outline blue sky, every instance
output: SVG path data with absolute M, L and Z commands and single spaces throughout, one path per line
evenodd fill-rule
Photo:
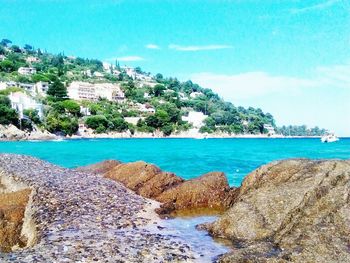
M 126 1 L 110 0 L 99 1 L 87 0 L 0 0 L 0 38 L 8 38 L 21 45 L 27 43 L 56 53 L 64 51 L 66 55 L 73 55 L 99 59 L 106 61 L 118 58 L 124 64 L 141 67 L 145 70 L 154 73 L 160 72 L 167 76 L 175 76 L 182 80 L 191 79 L 205 87 L 211 88 L 236 105 L 261 107 L 265 111 L 269 111 L 275 116 L 278 125 L 289 124 L 297 124 L 318 125 L 335 131 L 341 135 L 350 135 L 350 2 L 346 0 L 281 0 L 269 1 L 248 0 L 224 1 L 130 0 Z

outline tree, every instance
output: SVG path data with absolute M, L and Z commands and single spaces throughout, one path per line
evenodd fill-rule
M 33 47 L 31 45 L 27 44 L 25 44 L 24 47 L 25 50 L 28 51 L 32 51 L 33 49 Z
M 96 130 L 98 129 L 99 132 L 105 132 L 108 127 L 109 123 L 106 117 L 102 115 L 97 115 L 93 116 L 90 116 L 86 119 L 85 123 L 88 127 L 93 129 Z
M 165 136 L 169 136 L 173 131 L 174 129 L 172 125 L 170 124 L 168 124 L 164 126 L 161 128 L 161 130 Z
M 117 117 L 118 118 L 114 118 L 112 121 L 113 126 L 113 130 L 115 130 L 119 132 L 122 132 L 127 130 L 128 128 L 128 124 L 123 118 Z
M 135 70 L 136 73 L 141 74 L 143 73 L 141 67 L 136 67 Z
M 10 73 L 17 70 L 16 64 L 9 60 L 5 60 L 1 62 L 0 63 L 0 71 L 1 71 L 5 72 Z
M 79 116 L 80 114 L 80 105 L 76 102 L 73 100 L 65 100 L 61 102 L 60 103 L 66 112 L 70 114 L 75 116 Z
M 164 90 L 166 89 L 164 85 L 158 84 L 154 86 L 153 91 L 154 95 L 157 97 L 158 97 L 164 94 Z
M 10 101 L 7 96 L 1 95 L 0 96 L 0 124 L 8 125 L 9 124 L 13 124 L 17 126 L 18 124 L 18 116 L 17 112 L 13 109 L 11 109 L 11 106 Z
M 78 130 L 78 122 L 76 118 L 69 117 L 64 115 L 54 113 L 48 115 L 46 121 L 46 126 L 47 130 L 53 133 L 62 133 L 66 135 L 71 135 L 77 132 Z
M 15 45 L 12 45 L 10 49 L 14 52 L 17 53 L 21 53 L 22 51 L 19 46 Z
M 162 82 L 163 80 L 163 75 L 159 73 L 157 73 L 155 77 L 157 82 Z
M 8 45 L 12 43 L 12 41 L 7 39 L 2 39 L 0 43 L 0 45 L 7 47 Z
M 58 79 L 56 79 L 49 87 L 48 92 L 47 90 L 47 95 L 49 95 L 58 100 L 66 99 L 67 97 L 67 90 L 63 83 Z
M 32 109 L 25 109 L 24 111 L 23 109 L 23 114 L 29 118 L 32 122 L 36 124 L 40 124 L 41 122 L 40 118 L 38 114 L 38 110 Z

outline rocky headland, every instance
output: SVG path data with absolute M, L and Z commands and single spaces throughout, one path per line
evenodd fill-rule
M 216 221 L 198 226 L 201 230 L 208 231 L 212 236 L 229 240 L 232 245 L 231 251 L 214 260 L 220 262 L 350 262 L 350 161 L 329 160 L 317 161 L 297 159 L 274 162 L 259 168 L 248 175 L 239 188 L 230 188 L 225 175 L 220 172 L 212 172 L 191 180 L 184 180 L 172 173 L 162 171 L 157 166 L 143 162 L 125 163 L 111 160 L 75 169 L 66 169 L 26 156 L 1 154 L 0 159 L 0 230 L 4 237 L 0 239 L 2 251 L 11 253 L 0 253 L 0 262 L 77 262 L 202 262 L 199 252 L 178 236 L 162 233 L 161 221 L 154 211 L 164 216 L 175 215 L 184 211 L 213 211 L 223 213 Z M 160 231 L 153 231 L 150 225 Z

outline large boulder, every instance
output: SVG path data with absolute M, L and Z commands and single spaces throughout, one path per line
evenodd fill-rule
M 106 173 L 112 169 L 122 163 L 116 160 L 106 160 L 98 163 L 80 167 L 76 168 L 77 171 L 84 172 L 90 172 L 94 174 L 102 174 L 102 175 Z
M 26 239 L 21 235 L 24 215 L 27 203 L 28 203 L 29 197 L 31 191 L 29 189 L 25 189 L 20 191 L 0 194 L 0 252 L 10 252 L 14 246 L 23 247 L 26 245 Z
M 221 217 L 213 223 L 205 226 L 212 235 L 231 239 L 234 244 L 238 244 L 237 248 L 231 253 L 221 258 L 221 262 L 350 262 L 350 161 L 312 161 L 303 159 L 275 162 L 257 169 L 246 177 L 234 200 L 231 208 Z
M 225 174 L 221 172 L 211 172 L 194 179 L 186 181 L 180 184 L 165 191 L 155 199 L 163 203 L 164 203 L 164 207 L 168 209 L 170 207 L 175 210 L 181 210 L 197 208 L 224 209 L 225 205 L 225 201 L 228 194 L 230 190 Z
M 143 196 L 149 198 L 156 198 L 160 194 L 166 190 L 183 182 L 183 179 L 179 177 L 172 173 L 162 172 L 159 167 L 142 161 L 136 162 L 121 164 L 111 169 L 103 175 L 107 178 L 120 182 L 130 189 Z

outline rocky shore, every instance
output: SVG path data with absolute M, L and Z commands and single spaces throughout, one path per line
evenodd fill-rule
M 188 210 L 200 212 L 201 210 L 206 213 L 211 212 L 215 212 L 219 213 L 227 209 L 231 203 L 236 191 L 234 187 L 230 188 L 225 174 L 221 172 L 212 172 L 190 180 L 184 180 L 173 173 L 161 171 L 159 167 L 142 161 L 127 163 L 123 163 L 113 160 L 110 160 L 84 167 L 81 167 L 76 170 L 99 174 L 104 177 L 121 183 L 128 188 L 140 195 L 144 197 L 153 199 L 161 203 L 160 208 L 156 209 L 157 213 L 164 216 L 168 216 L 173 214 L 186 212 Z
M 91 173 L 87 173 L 65 169 L 31 157 L 18 155 L 0 154 L 0 161 L 2 193 L 15 192 L 22 189 L 30 189 L 31 196 L 26 205 L 21 233 L 19 237 L 22 241 L 21 246 L 26 248 L 11 247 L 12 253 L 0 253 L 0 262 L 171 262 L 193 262 L 200 257 L 186 242 L 175 236 L 165 235 L 148 229 L 148 224 L 157 225 L 159 220 L 153 210 L 157 204 L 136 194 L 117 183 L 95 175 Z M 0 218 L 1 226 L 12 223 L 5 217 Z
M 185 181 L 174 174 L 163 172 L 156 166 L 142 162 L 122 164 L 118 162 L 104 162 L 83 168 L 120 182 L 130 189 L 141 195 L 160 201 L 163 205 L 156 211 L 161 214 L 175 213 L 184 210 L 219 209 L 227 210 L 217 221 L 198 226 L 198 228 L 208 231 L 212 236 L 230 240 L 234 247 L 233 251 L 219 258 L 218 262 L 350 262 L 350 161 L 329 160 L 321 161 L 315 161 L 304 159 L 293 159 L 268 164 L 254 171 L 246 177 L 240 188 L 229 188 L 225 175 L 219 172 L 213 172 L 191 180 Z
M 70 136 L 58 136 L 47 131 L 42 131 L 37 128 L 31 132 L 22 131 L 13 125 L 0 125 L 0 141 L 14 141 L 37 140 L 47 140 L 70 139 L 117 139 L 140 138 L 162 138 L 205 139 L 211 139 L 218 138 L 222 139 L 227 138 L 243 138 L 247 139 L 262 138 L 321 138 L 318 136 L 285 136 L 279 135 L 269 136 L 265 134 L 231 134 L 220 132 L 213 133 L 209 134 L 202 134 L 198 131 L 188 131 L 172 134 L 168 136 L 164 136 L 161 132 L 150 133 L 136 132 L 133 135 L 129 132 L 114 132 L 104 133 L 98 134 L 93 132 L 93 130 L 89 129 L 90 131 L 83 134 L 77 134 Z
M 350 262 L 350 161 L 315 161 L 300 159 L 275 162 L 262 167 L 248 175 L 243 182 L 229 210 L 214 223 L 204 225 L 202 228 L 208 230 L 212 235 L 230 239 L 236 247 L 231 253 L 227 254 L 220 259 L 221 262 L 322 262 L 326 263 L 335 262 Z
M 229 188 L 224 173 L 214 172 L 186 181 L 172 173 L 161 171 L 157 166 L 143 162 L 127 163 L 111 160 L 76 169 L 65 169 L 28 156 L 0 154 L 0 250 L 0 262 L 207 262 L 212 260 L 222 262 L 350 262 L 350 161 L 330 160 L 319 161 L 296 159 L 274 162 L 259 168 L 248 175 L 239 188 Z M 165 229 L 161 219 L 156 215 L 155 210 L 162 215 L 176 214 L 185 211 L 197 212 L 203 210 L 224 212 L 215 222 L 198 225 L 198 229 L 208 231 L 212 236 L 225 239 L 233 245 L 231 251 L 214 259 L 203 259 L 204 250 L 194 248 L 188 240 Z

